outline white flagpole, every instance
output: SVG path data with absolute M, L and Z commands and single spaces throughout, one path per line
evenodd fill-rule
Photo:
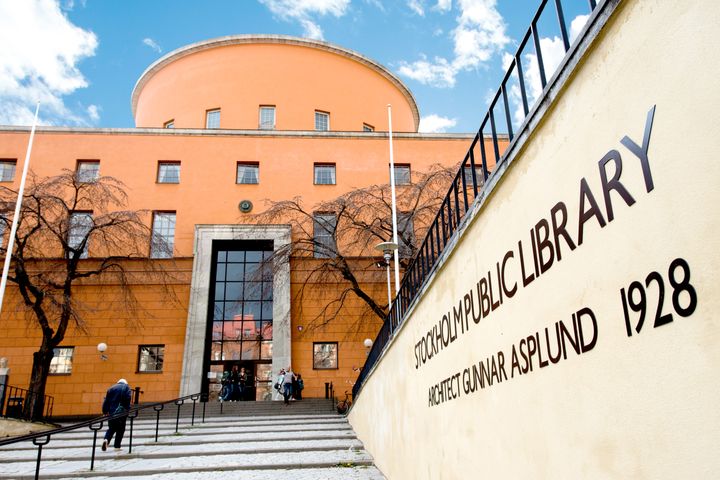
M 393 237 L 393 243 L 399 246 L 397 231 L 397 220 L 396 201 L 395 186 L 394 163 L 393 145 L 392 126 L 391 104 L 387 104 L 388 112 L 389 147 L 390 159 L 390 174 L 391 196 L 392 217 Z M 393 253 L 394 259 L 395 294 L 398 295 L 400 287 L 399 265 L 398 254 L 399 248 L 396 248 Z
M 0 282 L 0 313 L 2 312 L 2 308 L 9 270 L 16 232 L 19 220 L 26 179 L 34 137 L 39 111 L 40 102 L 38 101 L 36 107 L 35 115 L 31 130 L 29 141 L 22 173 L 18 196 L 16 203 L 12 225 L 8 240 L 7 249 L 2 275 Z

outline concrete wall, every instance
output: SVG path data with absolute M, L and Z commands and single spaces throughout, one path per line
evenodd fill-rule
M 719 446 L 720 360 L 719 214 L 718 103 L 715 25 L 720 24 L 720 6 L 712 1 L 680 2 L 624 0 L 618 6 L 560 90 L 558 95 L 509 162 L 499 166 L 492 188 L 364 386 L 349 419 L 379 468 L 391 479 L 490 478 L 713 478 L 720 467 Z M 633 298 L 624 304 L 637 306 L 644 291 L 647 315 L 638 333 L 639 314 L 622 305 L 630 290 Z M 556 328 L 560 331 L 565 353 L 559 357 Z M 652 106 L 652 132 L 643 149 L 643 138 L 649 131 Z M 642 168 L 643 150 L 647 149 L 647 168 Z M 626 135 L 640 147 L 629 149 Z

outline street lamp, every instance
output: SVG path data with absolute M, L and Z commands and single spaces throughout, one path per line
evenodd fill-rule
M 100 355 L 100 359 L 105 362 L 108 358 L 104 353 L 107 349 L 107 344 L 103 342 L 102 342 L 97 345 L 97 350 Z
M 394 252 L 398 250 L 398 244 L 393 242 L 383 242 L 375 246 L 375 249 L 383 252 L 383 257 L 385 261 L 387 276 L 388 309 L 388 313 L 391 307 L 392 301 L 391 289 L 390 270 L 390 261 L 392 257 Z
M 366 356 L 368 356 L 371 348 L 373 344 L 373 342 L 370 338 L 366 338 L 363 343 L 366 349 Z

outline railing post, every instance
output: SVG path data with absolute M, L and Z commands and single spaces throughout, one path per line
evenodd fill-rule
M 39 480 L 39 471 L 40 467 L 41 459 L 42 446 L 48 444 L 50 440 L 50 435 L 33 439 L 33 444 L 38 446 L 38 454 L 36 462 L 35 480 Z M 44 438 L 46 440 L 41 442 L 40 438 Z
M 160 414 L 160 410 L 161 412 L 164 408 L 164 404 L 159 404 L 161 405 L 154 405 L 153 408 L 156 412 L 156 424 L 155 441 L 157 444 L 158 438 L 159 422 Z
M 178 433 L 179 429 L 179 425 L 180 407 L 184 404 L 184 400 L 177 400 L 174 402 L 177 406 L 176 424 L 176 428 L 175 433 Z
M 131 454 L 132 452 L 133 429 L 134 423 L 134 419 L 138 416 L 139 412 L 138 410 L 135 410 L 130 412 L 128 416 L 130 419 L 130 426 L 129 445 L 129 449 L 128 453 Z
M 198 395 L 194 395 L 190 397 L 193 402 L 192 409 L 192 415 L 191 426 L 194 426 L 194 419 L 195 415 L 196 401 L 197 401 L 199 396 Z
M 202 393 L 201 396 L 201 401 L 203 404 L 203 410 L 202 419 L 202 423 L 205 423 L 205 417 L 206 407 L 208 399 L 208 393 Z
M 90 468 L 91 472 L 94 468 L 94 465 L 96 445 L 98 431 L 102 429 L 104 422 L 100 421 L 101 422 L 91 424 L 88 426 L 93 432 L 93 444 L 91 454 L 91 463 Z

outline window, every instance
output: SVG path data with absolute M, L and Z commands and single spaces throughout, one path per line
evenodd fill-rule
M 13 182 L 16 168 L 16 160 L 12 159 L 2 159 L 0 162 L 0 182 Z
M 315 111 L 315 131 L 329 131 L 330 127 L 329 126 L 330 113 L 319 111 Z
M 259 115 L 259 129 L 267 129 L 271 130 L 275 128 L 275 106 L 260 106 Z
M 363 124 L 363 129 L 362 127 L 363 132 L 373 132 L 375 131 L 375 127 L 371 125 L 364 123 Z
M 89 234 L 93 225 L 92 214 L 91 212 L 72 212 L 69 218 L 68 235 L 67 242 L 70 249 L 75 250 L 79 249 L 82 245 L 82 250 L 80 253 L 80 258 L 83 259 L 88 257 Z
M 336 254 L 335 232 L 337 224 L 337 219 L 335 214 L 331 213 L 315 213 L 313 217 L 314 221 L 313 235 L 314 247 L 314 258 L 334 258 Z
M 472 168 L 470 165 L 464 166 L 464 175 L 466 187 L 468 191 L 472 191 L 473 187 Z M 479 189 L 481 187 L 484 185 L 484 181 L 483 170 L 481 166 L 476 166 L 475 170 L 476 181 Z
M 237 165 L 236 184 L 259 184 L 259 164 L 251 162 L 238 162 Z
M 220 109 L 215 109 L 206 111 L 206 129 L 216 129 L 220 128 Z
M 411 258 L 413 254 L 412 245 L 415 245 L 416 241 L 412 212 L 398 212 L 397 220 L 398 240 L 398 253 L 401 258 Z
M 174 119 L 168 121 L 163 124 L 163 128 L 170 129 L 174 128 Z
M 74 347 L 59 347 L 53 349 L 53 357 L 51 360 L 49 372 L 50 375 L 68 375 L 72 373 L 72 362 L 74 350 Z
M 394 164 L 394 169 L 395 185 L 407 185 L 411 183 L 411 175 L 410 164 Z
M 325 342 L 323 343 L 313 343 L 313 369 L 338 369 L 338 342 Z
M 180 162 L 166 162 L 162 161 L 158 162 L 157 183 L 163 183 L 178 184 L 180 181 Z
M 164 353 L 165 345 L 140 345 L 138 352 L 138 365 L 137 372 L 161 372 L 163 367 Z
M 82 183 L 90 183 L 94 182 L 98 179 L 99 175 L 99 169 L 100 161 L 91 161 L 79 160 L 77 163 L 77 167 L 76 172 L 77 180 Z
M 151 245 L 151 258 L 172 258 L 173 254 L 176 217 L 175 212 L 154 212 L 153 217 L 153 221 Z
M 319 185 L 335 185 L 336 183 L 335 164 L 320 164 L 316 163 L 314 166 L 314 184 Z

